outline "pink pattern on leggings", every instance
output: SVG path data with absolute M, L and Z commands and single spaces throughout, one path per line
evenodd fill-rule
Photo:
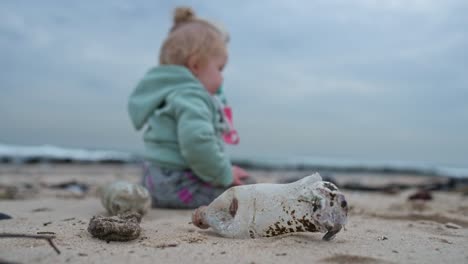
M 192 201 L 193 197 L 192 193 L 186 188 L 182 188 L 178 193 L 178 196 L 181 201 L 186 204 L 190 203 Z
M 194 182 L 200 183 L 203 185 L 201 186 L 208 187 L 212 187 L 211 183 L 205 182 L 201 180 L 195 176 L 194 175 L 192 172 L 188 171 L 186 173 L 185 171 L 185 176 L 189 179 Z

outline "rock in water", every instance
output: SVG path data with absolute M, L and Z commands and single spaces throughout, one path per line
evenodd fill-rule
M 288 184 L 257 184 L 232 187 L 217 198 L 208 206 L 203 206 L 194 211 L 192 218 L 193 224 L 202 229 L 211 228 L 217 233 L 225 237 L 242 238 L 270 237 L 293 232 L 320 232 L 327 233 L 323 236 L 323 240 L 330 240 L 338 233 L 347 221 L 348 205 L 344 196 L 333 183 L 323 181 L 318 173 Z

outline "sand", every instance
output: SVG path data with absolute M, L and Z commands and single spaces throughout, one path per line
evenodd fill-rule
M 98 186 L 120 179 L 138 182 L 141 171 L 139 167 L 131 165 L 34 165 L 15 166 L 2 164 L 0 168 L 0 185 L 20 185 L 29 184 L 16 199 L 0 199 L 0 212 L 10 215 L 14 219 L 0 220 L 0 233 L 36 234 L 40 232 L 54 232 L 56 237 L 53 241 L 61 253 L 57 254 L 45 240 L 21 238 L 0 238 L 0 262 L 21 263 L 289 263 L 468 263 L 468 197 L 456 192 L 433 192 L 434 199 L 430 201 L 408 201 L 407 197 L 416 190 L 409 190 L 394 194 L 344 191 L 351 208 L 346 230 L 341 232 L 331 242 L 321 241 L 321 233 L 300 233 L 271 238 L 239 240 L 220 237 L 209 230 L 200 230 L 190 224 L 191 210 L 152 209 L 141 221 L 142 233 L 138 239 L 128 242 L 105 242 L 92 237 L 86 230 L 91 216 L 105 214 L 96 192 Z M 72 180 L 91 185 L 87 194 L 61 189 L 51 189 L 52 185 Z M 278 176 L 300 176 L 301 172 L 275 172 L 251 171 L 252 175 L 263 182 L 273 181 Z M 373 181 L 412 180 L 410 176 L 371 178 Z M 343 178 L 347 176 L 336 175 Z

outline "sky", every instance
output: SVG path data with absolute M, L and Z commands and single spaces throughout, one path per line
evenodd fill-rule
M 139 151 L 143 149 L 141 134 L 132 128 L 126 109 L 128 97 L 138 81 L 149 68 L 156 65 L 160 46 L 171 26 L 173 9 L 181 4 L 191 6 L 199 16 L 223 24 L 230 33 L 229 62 L 224 72 L 224 89 L 234 112 L 234 121 L 242 139 L 240 145 L 228 149 L 235 157 L 283 157 L 302 156 L 338 159 L 417 162 L 468 167 L 468 2 L 463 0 L 376 0 L 204 1 L 123 0 L 41 1 L 1 0 L 0 5 L 0 143 L 27 145 L 49 144 L 67 147 Z

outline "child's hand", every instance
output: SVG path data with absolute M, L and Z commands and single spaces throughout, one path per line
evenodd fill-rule
M 236 186 L 238 185 L 242 185 L 244 184 L 244 180 L 248 178 L 249 176 L 249 175 L 246 171 L 241 168 L 237 166 L 232 166 L 232 169 L 233 181 L 232 185 Z

